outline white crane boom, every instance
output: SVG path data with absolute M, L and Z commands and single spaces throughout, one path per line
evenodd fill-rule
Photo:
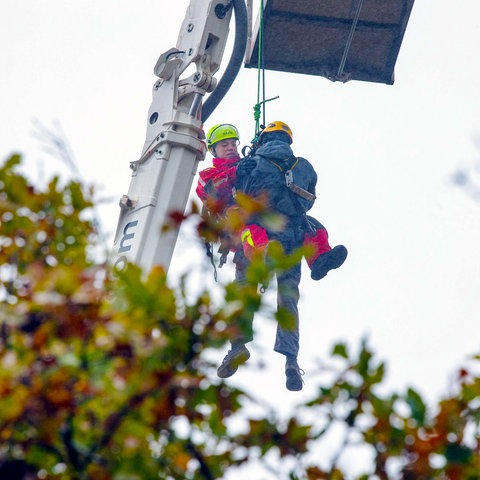
M 114 267 L 123 268 L 128 261 L 137 264 L 147 273 L 154 265 L 161 265 L 168 271 L 178 234 L 178 225 L 165 231 L 164 227 L 173 213 L 184 213 L 192 183 L 199 161 L 204 159 L 206 152 L 201 115 L 202 100 L 205 94 L 214 90 L 216 86 L 214 75 L 219 69 L 228 35 L 231 12 L 231 2 L 226 6 L 218 0 L 191 0 L 181 28 L 176 47 L 169 50 L 161 55 L 154 69 L 155 74 L 158 78 L 153 87 L 153 99 L 148 113 L 146 139 L 140 158 L 130 164 L 132 176 L 128 193 L 120 199 L 120 215 L 114 241 L 112 260 Z M 181 74 L 193 63 L 197 70 L 187 78 L 180 79 Z

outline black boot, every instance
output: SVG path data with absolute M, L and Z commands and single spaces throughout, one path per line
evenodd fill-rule
M 244 344 L 240 342 L 235 342 L 225 357 L 221 365 L 218 367 L 217 372 L 218 377 L 223 378 L 227 378 L 233 375 L 237 370 L 239 366 L 247 361 L 250 357 L 250 353 Z
M 326 276 L 329 271 L 333 269 L 339 268 L 344 262 L 347 256 L 348 252 L 345 246 L 341 245 L 337 245 L 332 249 L 320 255 L 311 266 L 311 278 L 315 280 L 319 280 Z
M 286 379 L 286 388 L 291 391 L 298 391 L 302 390 L 303 386 L 303 381 L 302 377 L 305 373 L 298 365 L 296 358 L 291 357 L 287 357 L 285 369 Z

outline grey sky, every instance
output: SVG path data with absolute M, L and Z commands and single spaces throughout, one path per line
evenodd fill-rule
M 334 341 L 343 340 L 356 348 L 362 335 L 368 335 L 373 349 L 388 363 L 388 387 L 399 390 L 410 384 L 432 399 L 448 389 L 452 374 L 470 355 L 479 352 L 478 326 L 480 286 L 480 204 L 451 184 L 450 177 L 459 167 L 478 171 L 480 160 L 478 145 L 480 101 L 478 83 L 479 73 L 480 3 L 476 0 L 416 0 L 396 66 L 396 83 L 392 86 L 354 82 L 340 85 L 319 77 L 267 72 L 267 97 L 281 96 L 266 107 L 267 120 L 287 121 L 294 133 L 294 151 L 314 163 L 319 176 L 317 202 L 312 213 L 326 225 L 332 243 L 344 243 L 351 252 L 343 268 L 314 283 L 304 267 L 301 309 L 301 365 L 306 371 L 306 388 L 299 394 L 285 393 L 282 358 L 271 350 L 274 336 L 272 323 L 259 318 L 255 358 L 231 380 L 247 388 L 254 387 L 282 411 L 311 394 L 317 386 L 316 359 L 325 359 Z M 39 144 L 31 135 L 33 117 L 48 126 L 57 118 L 61 123 L 85 179 L 98 185 L 100 195 L 114 199 L 99 209 L 110 239 L 116 225 L 119 197 L 129 189 L 129 161 L 137 159 L 144 141 L 146 116 L 155 79 L 152 70 L 159 55 L 175 44 L 188 0 L 139 1 L 116 0 L 67 2 L 58 0 L 3 0 L 0 9 L 0 154 L 2 161 L 13 151 L 24 152 L 29 173 L 36 181 L 58 172 L 68 177 L 69 171 L 55 159 L 41 152 Z M 233 122 L 241 129 L 243 145 L 251 140 L 254 127 L 253 106 L 256 102 L 257 77 L 254 70 L 242 70 L 235 84 L 207 124 Z M 189 238 L 183 238 L 172 264 L 173 275 L 195 265 L 203 279 L 212 276 L 197 248 L 188 249 Z M 267 370 L 256 370 L 259 357 L 267 361 Z M 221 280 L 229 280 L 233 271 L 222 270 Z M 201 167 L 210 165 L 210 156 Z

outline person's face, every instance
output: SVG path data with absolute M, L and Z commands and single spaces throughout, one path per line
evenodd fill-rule
M 238 141 L 235 139 L 226 139 L 222 140 L 215 144 L 215 149 L 216 157 L 221 158 L 230 159 L 239 158 L 238 147 Z

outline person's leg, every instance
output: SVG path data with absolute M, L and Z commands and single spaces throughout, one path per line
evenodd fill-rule
M 274 350 L 286 356 L 286 364 L 285 368 L 286 378 L 286 386 L 288 390 L 295 391 L 301 390 L 303 386 L 303 382 L 302 375 L 305 373 L 298 367 L 297 358 L 299 350 L 299 317 L 298 312 L 299 290 L 299 286 L 301 275 L 301 264 L 298 264 L 287 271 L 277 276 L 278 291 L 277 296 L 278 307 L 279 311 L 283 310 L 287 324 L 283 325 L 278 323 Z
M 305 258 L 311 270 L 311 278 L 315 280 L 319 280 L 327 275 L 330 270 L 338 268 L 344 263 L 348 253 L 346 247 L 342 245 L 338 245 L 333 248 L 330 245 L 328 239 L 328 233 L 324 226 L 312 216 L 306 216 L 313 230 L 305 234 L 303 245 L 310 247 L 311 253 Z
M 253 322 L 254 312 L 251 312 L 246 309 L 242 309 L 240 316 L 237 321 L 238 323 L 239 332 L 237 336 L 231 339 L 231 348 L 223 360 L 221 365 L 217 368 L 217 375 L 221 378 L 227 378 L 233 375 L 241 364 L 245 363 L 250 358 L 250 353 L 245 344 L 253 340 Z M 235 276 L 235 281 L 239 287 L 246 285 L 245 272 L 248 265 L 248 261 L 241 251 L 237 251 L 234 256 L 234 262 L 236 267 Z
M 299 349 L 299 318 L 298 314 L 299 286 L 301 275 L 301 265 L 299 263 L 287 271 L 277 275 L 277 282 L 278 286 L 277 301 L 278 309 L 283 311 L 289 318 L 289 329 L 278 324 L 274 349 L 277 352 L 287 356 L 297 357 Z

